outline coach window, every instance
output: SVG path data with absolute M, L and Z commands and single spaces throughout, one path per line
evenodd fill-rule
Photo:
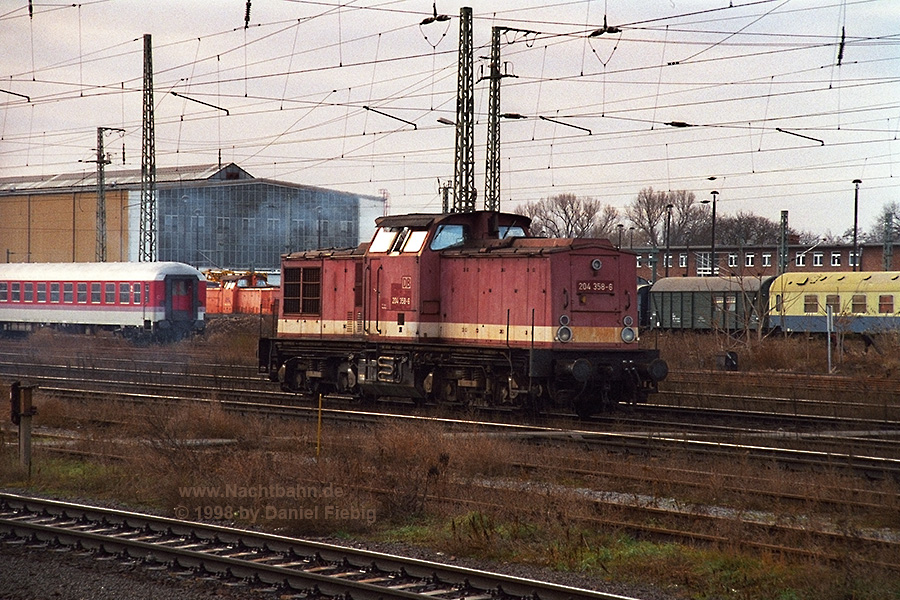
M 47 283 L 38 283 L 36 288 L 37 294 L 37 302 L 44 303 L 47 301 Z
M 21 302 L 21 283 L 15 282 L 11 284 L 10 292 L 11 290 L 10 299 L 13 302 Z
M 91 304 L 99 304 L 101 301 L 101 284 L 98 282 L 91 282 Z
M 104 300 L 106 304 L 114 304 L 116 300 L 116 283 L 106 283 L 105 286 L 105 300 Z
M 854 294 L 852 297 L 852 313 L 859 314 L 863 314 L 867 313 L 867 300 L 865 294 Z
M 879 295 L 879 313 L 889 314 L 894 312 L 894 295 Z
M 74 287 L 72 283 L 63 283 L 63 303 L 73 303 Z
M 58 303 L 60 300 L 60 283 L 50 283 L 50 303 Z
M 8 285 L 5 281 L 0 284 L 0 302 L 8 302 Z
M 87 303 L 87 283 L 77 283 L 77 303 L 82 304 Z
M 804 313 L 817 313 L 819 305 L 818 304 L 818 299 L 817 295 L 813 294 L 804 295 Z
M 133 286 L 133 304 L 137 304 L 137 305 L 141 304 L 141 283 L 135 283 Z
M 444 225 L 439 225 L 429 248 L 435 251 L 462 245 L 469 237 L 467 227 L 460 224 L 446 224 Z
M 24 302 L 34 302 L 34 284 L 30 282 L 26 282 L 24 285 Z
M 126 283 L 119 283 L 119 304 L 128 304 L 130 299 L 130 284 Z
M 830 308 L 833 315 L 839 314 L 841 310 L 840 297 L 838 294 L 827 294 L 826 297 L 826 308 Z

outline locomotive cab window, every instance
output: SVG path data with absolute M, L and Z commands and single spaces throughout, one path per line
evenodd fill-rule
M 469 237 L 468 229 L 465 225 L 457 224 L 446 224 L 438 226 L 435 234 L 429 249 L 436 251 L 450 248 L 462 245 Z
M 520 237 L 527 237 L 523 227 L 519 226 L 500 226 L 498 230 L 498 235 L 499 239 L 513 238 Z
M 369 248 L 369 253 L 383 253 L 387 252 L 392 248 L 398 233 L 398 229 L 394 228 L 382 227 L 378 229 Z
M 428 230 L 411 230 L 403 246 L 402 251 L 404 253 L 418 253 L 422 248 L 428 234 Z
M 321 314 L 321 267 L 301 267 L 299 268 L 285 268 L 283 274 L 283 309 L 285 314 Z

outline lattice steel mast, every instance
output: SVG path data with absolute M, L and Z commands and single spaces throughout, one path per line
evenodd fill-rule
M 460 12 L 458 75 L 454 180 L 454 202 L 451 212 L 471 212 L 475 210 L 476 191 L 474 173 L 474 76 L 472 21 L 472 7 L 461 7 Z
M 498 211 L 500 206 L 500 129 L 499 125 L 500 93 L 500 42 L 501 28 L 492 26 L 489 84 L 489 101 L 486 156 L 484 209 L 488 211 Z
M 143 116 L 142 135 L 141 196 L 140 201 L 140 232 L 138 260 L 142 262 L 152 262 L 157 260 L 156 234 L 157 230 L 155 145 L 153 91 L 152 47 L 150 34 L 144 34 Z

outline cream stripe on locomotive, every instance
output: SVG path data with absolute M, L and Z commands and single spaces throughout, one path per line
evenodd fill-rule
M 369 334 L 378 337 L 415 339 L 419 341 L 430 339 L 462 341 L 481 341 L 492 340 L 498 343 L 530 343 L 533 329 L 535 343 L 555 343 L 558 327 L 538 326 L 511 326 L 507 337 L 507 327 L 503 325 L 475 325 L 468 323 L 432 323 L 408 322 L 401 326 L 394 322 L 375 322 L 371 320 L 368 324 Z M 363 335 L 362 322 L 353 320 L 280 319 L 278 329 L 284 335 L 315 335 L 330 336 Z M 623 327 L 580 327 L 568 326 L 572 333 L 572 337 L 569 343 L 600 343 L 621 344 Z

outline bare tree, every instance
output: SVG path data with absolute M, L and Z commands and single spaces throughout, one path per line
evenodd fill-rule
M 640 233 L 642 238 L 651 246 L 660 247 L 665 244 L 667 213 L 667 205 L 672 204 L 671 220 L 669 224 L 669 244 L 674 245 L 687 245 L 698 243 L 709 225 L 710 219 L 710 210 L 696 201 L 695 193 L 682 190 L 663 192 L 656 192 L 651 188 L 645 188 L 640 191 L 636 199 L 626 209 L 626 215 Z
M 869 243 L 884 243 L 886 235 L 885 229 L 888 228 L 889 239 L 894 242 L 900 240 L 900 204 L 896 201 L 892 201 L 885 204 L 874 220 L 869 232 L 860 235 L 861 239 Z M 848 237 L 852 237 L 852 231 Z
M 608 205 L 604 206 L 598 200 L 590 198 L 579 198 L 573 194 L 561 194 L 517 207 L 516 212 L 532 218 L 532 233 L 538 236 L 564 238 L 593 237 L 610 237 L 616 223 L 619 219 L 616 209 Z

